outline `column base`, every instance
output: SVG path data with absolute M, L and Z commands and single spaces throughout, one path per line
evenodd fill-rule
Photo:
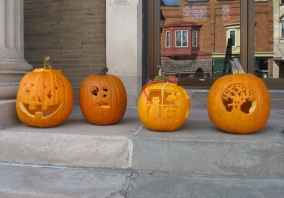
M 24 59 L 1 59 L 0 57 L 0 99 L 15 99 L 20 81 L 25 74 L 33 69 L 33 67 Z
M 21 123 L 17 116 L 16 109 L 16 100 L 7 100 L 1 99 L 0 102 L 0 113 L 1 111 L 0 118 L 0 131 L 3 127 L 4 128 L 11 126 L 16 125 Z

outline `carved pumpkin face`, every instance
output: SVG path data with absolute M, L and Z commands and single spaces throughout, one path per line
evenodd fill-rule
M 58 125 L 65 121 L 69 116 L 73 108 L 74 100 L 73 90 L 68 80 L 62 74 L 60 70 L 58 70 L 39 68 L 41 69 L 35 69 L 31 72 L 27 73 L 22 79 L 20 83 L 17 95 L 16 106 L 17 113 L 20 120 L 25 124 L 30 126 L 43 127 L 53 127 Z
M 241 133 L 243 134 L 256 132 L 262 128 L 266 123 L 269 117 L 270 111 L 270 99 L 268 91 L 265 85 L 262 80 L 255 76 L 251 74 L 241 73 L 243 74 L 235 73 L 237 74 L 227 75 L 220 78 L 213 84 L 209 92 L 208 96 L 208 100 L 207 104 L 208 114 L 213 124 L 222 130 L 232 133 Z
M 181 87 L 175 84 L 169 83 L 164 83 L 160 82 L 147 85 L 144 90 L 141 94 L 138 101 L 138 115 L 141 122 L 149 129 L 155 131 L 173 131 L 181 127 L 187 119 L 189 115 L 190 111 L 190 100 L 189 96 L 185 90 Z
M 127 96 L 125 88 L 122 82 L 117 76 L 103 73 L 105 74 L 99 75 L 91 75 L 85 78 L 82 83 L 80 87 L 79 99 L 80 103 L 80 107 L 82 112 L 84 116 L 90 123 L 98 125 L 109 125 L 117 123 L 122 119 L 125 113 L 127 104 Z

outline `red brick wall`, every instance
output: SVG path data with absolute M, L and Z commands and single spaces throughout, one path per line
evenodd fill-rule
M 236 22 L 240 21 L 240 0 L 227 1 L 209 0 L 208 2 L 196 3 L 189 3 L 184 0 L 181 0 L 181 6 L 177 8 L 178 7 L 162 7 L 163 13 L 166 19 L 166 23 L 170 23 L 176 20 L 183 20 L 183 6 L 207 6 L 207 16 L 205 19 L 192 21 L 202 25 L 200 32 L 200 55 L 208 54 L 210 55 L 214 52 L 225 52 L 227 43 L 226 38 L 226 28 L 223 24 L 231 22 Z M 269 0 L 266 2 L 255 2 L 255 18 L 257 23 L 255 29 L 255 51 L 273 51 L 273 0 Z M 222 17 L 222 5 L 230 5 L 230 15 L 227 17 Z M 164 38 L 162 35 L 161 45 L 161 49 L 165 48 L 164 47 Z

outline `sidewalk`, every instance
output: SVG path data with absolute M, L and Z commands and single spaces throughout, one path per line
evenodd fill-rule
M 222 197 L 229 198 L 279 198 L 283 196 L 284 192 L 284 179 L 250 179 L 226 177 L 221 178 L 219 177 L 214 178 L 206 177 L 192 177 L 154 172 L 156 173 L 146 173 L 131 169 L 82 168 L 25 166 L 17 164 L 12 165 L 4 164 L 0 164 L 0 198 L 218 198 Z

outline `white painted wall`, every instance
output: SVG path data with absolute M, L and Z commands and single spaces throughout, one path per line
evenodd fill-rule
M 108 74 L 113 74 L 118 76 L 123 82 L 126 88 L 128 96 L 128 107 L 136 106 L 137 98 L 140 93 L 142 84 L 142 0 L 106 0 L 106 63 L 109 70 Z

